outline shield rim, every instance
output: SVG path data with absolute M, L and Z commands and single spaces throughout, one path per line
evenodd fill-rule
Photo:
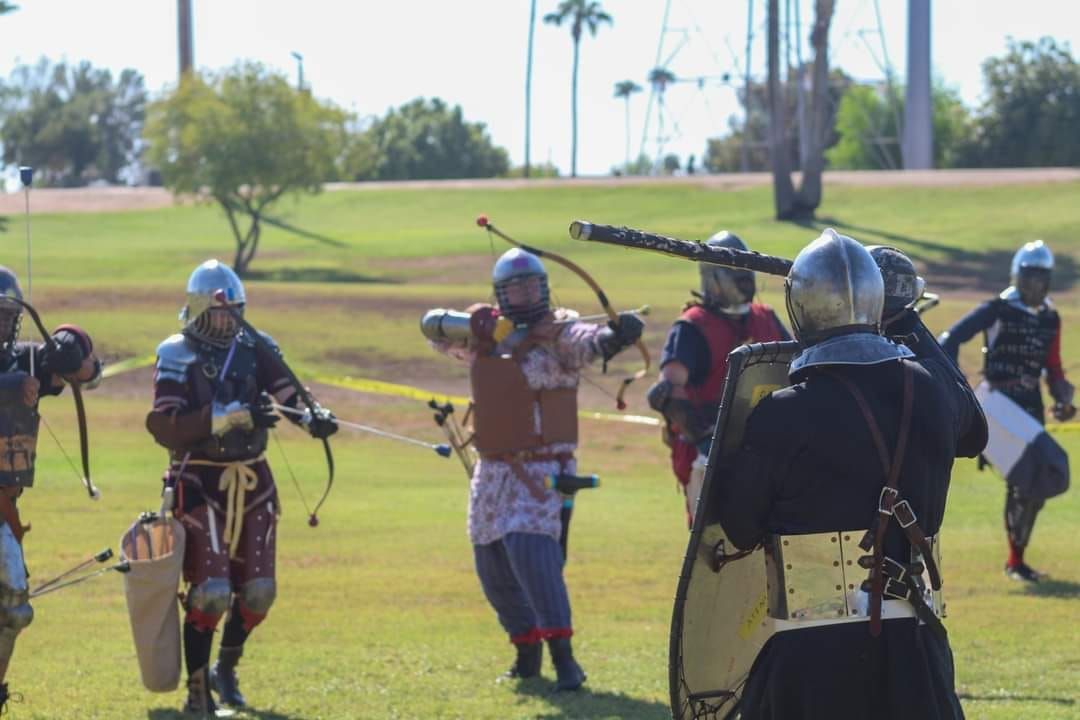
M 715 468 L 723 455 L 723 441 L 731 420 L 731 408 L 737 387 L 737 377 L 749 366 L 763 362 L 776 363 L 785 353 L 789 360 L 802 347 L 798 341 L 776 341 L 739 346 L 729 354 L 723 393 L 711 444 L 705 478 L 695 511 L 695 517 L 676 590 L 669 635 L 669 701 L 673 718 L 683 718 L 680 695 L 682 666 L 681 661 L 682 631 L 684 624 L 683 608 L 685 596 L 691 579 L 705 525 L 704 515 L 701 511 L 701 503 L 709 496 L 713 477 L 707 468 Z M 730 709 L 721 717 L 732 718 L 739 708 L 742 689 L 735 691 L 735 701 Z

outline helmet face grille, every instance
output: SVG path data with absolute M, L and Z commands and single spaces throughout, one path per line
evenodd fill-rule
M 500 313 L 518 325 L 531 325 L 546 316 L 550 309 L 550 292 L 546 275 L 535 274 L 533 275 L 519 275 L 495 283 L 494 288 Z M 530 299 L 526 302 L 513 303 L 510 298 L 511 294 L 526 295 Z
M 240 325 L 230 312 L 224 308 L 218 307 L 216 308 L 209 308 L 198 315 L 185 329 L 186 333 L 197 339 L 215 346 L 226 347 L 233 341 L 240 329 Z M 238 308 L 242 313 L 242 305 Z

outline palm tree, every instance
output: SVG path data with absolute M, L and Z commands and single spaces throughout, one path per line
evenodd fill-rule
M 555 11 L 544 16 L 543 23 L 561 26 L 565 22 L 569 22 L 573 43 L 572 96 L 572 145 L 571 176 L 576 178 L 577 142 L 577 86 L 579 62 L 579 50 L 582 31 L 587 28 L 591 36 L 595 37 L 601 23 L 613 24 L 612 17 L 602 9 L 598 0 L 561 0 Z
M 642 90 L 641 86 L 631 80 L 624 80 L 615 84 L 614 98 L 622 98 L 625 102 L 626 147 L 625 152 L 625 166 L 629 169 L 630 161 L 630 108 L 629 103 L 631 95 Z
M 536 0 L 532 0 L 530 9 L 527 51 L 527 61 L 525 91 L 525 141 L 524 164 L 524 177 L 528 178 L 530 174 L 531 126 L 531 83 L 533 52 L 533 44 L 536 9 Z
M 663 67 L 656 67 L 648 74 L 648 80 L 657 99 L 658 107 L 658 126 L 657 145 L 654 170 L 659 168 L 663 155 L 663 146 L 665 141 L 664 130 L 665 105 L 664 100 L 667 87 L 676 82 L 676 76 L 670 71 Z

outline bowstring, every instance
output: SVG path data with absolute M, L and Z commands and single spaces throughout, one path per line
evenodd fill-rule
M 41 421 L 69 466 L 82 483 L 84 479 L 83 474 L 76 466 L 71 458 L 66 451 L 64 447 L 60 442 L 58 437 L 52 429 L 44 416 L 39 415 Z
M 281 443 L 278 435 L 276 431 L 271 429 L 270 433 L 273 439 L 299 497 L 309 517 L 312 516 L 312 512 L 292 467 Z

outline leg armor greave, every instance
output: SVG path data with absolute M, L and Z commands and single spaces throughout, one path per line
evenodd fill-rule
M 0 681 L 2 681 L 13 653 L 15 641 L 18 634 L 32 622 L 34 613 L 30 605 L 26 570 L 21 547 L 15 538 L 9 525 L 5 523 L 0 526 Z
M 1007 490 L 1007 496 L 1005 508 L 1005 523 L 1009 538 L 1012 544 L 1020 548 L 1026 547 L 1030 540 L 1037 515 L 1043 506 L 1045 501 L 1041 499 L 1024 496 L 1018 493 L 1017 488 L 1010 486 Z

